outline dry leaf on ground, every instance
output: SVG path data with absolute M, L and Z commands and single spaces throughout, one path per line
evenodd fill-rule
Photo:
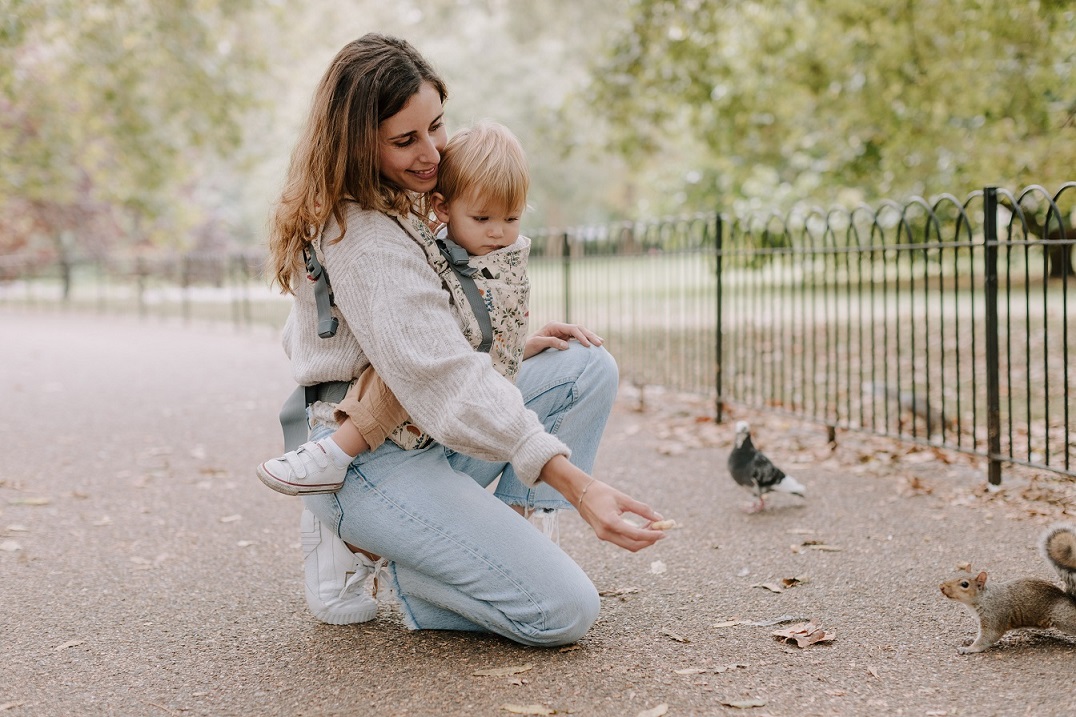
M 522 673 L 533 669 L 533 664 L 529 663 L 523 665 L 492 668 L 486 668 L 477 670 L 472 673 L 473 676 L 507 676 Z
M 742 699 L 744 700 L 720 701 L 720 704 L 730 707 L 741 709 L 745 709 L 765 706 L 767 704 L 765 700 L 757 699 Z
M 805 622 L 809 619 L 803 616 L 783 615 L 775 618 L 745 623 L 752 626 L 763 627 L 767 627 L 792 622 Z
M 793 625 L 786 629 L 775 631 L 772 635 L 785 642 L 796 645 L 801 648 L 820 642 L 830 642 L 835 640 L 835 634 L 826 631 L 812 621 Z
M 669 631 L 663 631 L 662 634 L 677 642 L 684 643 L 690 643 L 690 640 L 676 633 Z
M 55 647 L 54 650 L 57 652 L 63 651 L 63 650 L 83 644 L 83 640 L 71 640 Z
M 599 591 L 599 597 L 622 597 L 631 594 L 635 594 L 639 593 L 639 589 L 634 587 L 627 588 L 617 589 Z
M 662 717 L 667 714 L 668 710 L 667 704 L 663 703 L 652 708 L 642 711 L 637 714 L 637 717 Z
M 774 593 L 780 594 L 784 592 L 783 588 L 775 583 L 769 582 L 771 583 L 761 583 L 752 585 L 752 587 L 758 588 L 762 588 L 770 591 Z
M 503 704 L 500 708 L 505 711 L 513 714 L 546 716 L 556 714 L 556 710 L 544 706 L 539 704 L 526 705 L 508 704 Z

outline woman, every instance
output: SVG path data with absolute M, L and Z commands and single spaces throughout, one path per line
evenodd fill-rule
M 271 262 L 277 282 L 296 297 L 283 334 L 296 380 L 304 385 L 351 380 L 371 364 L 410 415 L 437 443 L 409 452 L 389 443 L 356 459 L 339 493 L 304 498 L 306 508 L 350 545 L 384 557 L 406 623 L 413 629 L 486 630 L 528 645 L 564 645 L 578 640 L 598 616 L 599 600 L 593 584 L 565 553 L 507 506 L 550 501 L 553 490 L 575 507 L 599 537 L 634 552 L 662 539 L 665 533 L 623 521 L 625 511 L 652 521 L 661 519 L 652 509 L 588 475 L 616 391 L 616 365 L 604 349 L 573 343 L 564 351 L 546 351 L 523 363 L 514 386 L 494 370 L 487 356 L 473 350 L 461 332 L 438 278 L 406 224 L 426 215 L 425 196 L 435 187 L 439 157 L 448 137 L 443 123 L 444 83 L 417 52 L 403 40 L 371 34 L 345 46 L 335 57 L 317 89 L 305 132 L 294 152 L 286 186 L 270 227 Z M 331 279 L 339 328 L 332 338 L 319 338 L 313 284 L 305 279 L 304 249 L 318 252 Z M 335 426 L 331 404 L 319 402 L 310 407 L 312 440 L 328 434 Z M 553 347 L 575 335 L 561 325 L 544 331 Z M 484 489 L 500 476 L 496 497 Z

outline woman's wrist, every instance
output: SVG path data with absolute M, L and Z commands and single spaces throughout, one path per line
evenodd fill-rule
M 552 457 L 543 467 L 540 474 L 540 479 L 551 486 L 573 505 L 578 507 L 581 500 L 595 479 L 584 471 L 573 465 L 565 455 L 559 454 Z

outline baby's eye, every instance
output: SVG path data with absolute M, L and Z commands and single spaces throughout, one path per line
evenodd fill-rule
M 477 222 L 483 223 L 489 220 L 489 216 L 474 216 L 473 219 Z
M 519 217 L 508 217 L 506 222 L 513 223 L 514 223 L 519 221 Z

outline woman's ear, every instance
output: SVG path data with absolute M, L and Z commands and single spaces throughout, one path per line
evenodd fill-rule
M 443 194 L 439 192 L 433 192 L 430 196 L 431 206 L 439 222 L 444 223 L 448 223 L 449 219 L 448 208 L 448 204 Z

